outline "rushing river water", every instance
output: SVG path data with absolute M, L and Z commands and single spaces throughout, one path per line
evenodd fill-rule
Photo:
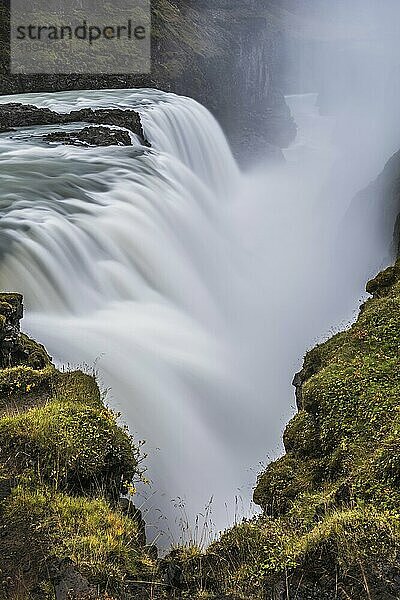
M 107 401 L 120 412 L 136 438 L 145 439 L 152 488 L 143 492 L 151 523 L 176 535 L 179 512 L 173 507 L 182 500 L 191 523 L 213 495 L 213 520 L 218 530 L 248 510 L 259 462 L 279 453 L 282 428 L 295 409 L 291 380 L 307 347 L 356 308 L 364 275 L 374 271 L 380 261 L 367 254 L 356 283 L 344 282 L 335 250 L 337 237 L 351 197 L 368 179 L 355 168 L 354 177 L 334 178 L 348 163 L 332 141 L 336 122 L 318 115 L 315 94 L 287 98 L 300 128 L 297 140 L 286 152 L 287 162 L 272 169 L 261 166 L 241 175 L 220 128 L 208 111 L 192 100 L 153 90 L 119 90 L 20 95 L 11 99 L 64 112 L 83 107 L 132 107 L 141 113 L 144 131 L 153 149 L 142 148 L 135 137 L 133 147 L 82 148 L 41 143 L 40 134 L 55 127 L 24 129 L 0 136 L 1 288 L 24 292 L 26 309 L 24 328 L 44 344 L 58 363 L 95 365 L 105 386 L 112 388 Z M 374 177 L 383 165 L 379 159 L 369 177 Z

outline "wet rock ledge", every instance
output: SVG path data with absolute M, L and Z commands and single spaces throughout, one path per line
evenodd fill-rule
M 34 126 L 59 125 L 78 123 L 93 124 L 101 127 L 92 126 L 80 128 L 73 132 L 60 130 L 59 132 L 49 134 L 42 137 L 46 141 L 57 142 L 69 144 L 102 146 L 114 145 L 132 145 L 128 130 L 137 135 L 144 146 L 151 146 L 145 137 L 139 114 L 135 110 L 112 109 L 96 109 L 86 108 L 72 111 L 65 114 L 48 109 L 19 103 L 0 104 L 0 133 L 11 132 L 17 128 Z
M 123 146 L 131 146 L 132 144 L 131 138 L 128 131 L 117 129 L 110 129 L 109 127 L 101 126 L 96 127 L 86 127 L 80 130 L 76 130 L 67 132 L 62 131 L 49 133 L 42 138 L 46 141 L 53 143 L 61 143 L 67 145 L 90 146 L 110 146 L 114 145 Z

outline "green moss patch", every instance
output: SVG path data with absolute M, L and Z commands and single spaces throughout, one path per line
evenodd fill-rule
M 110 591 L 121 592 L 126 577 L 137 578 L 151 577 L 154 570 L 154 564 L 144 551 L 140 543 L 140 536 L 136 522 L 112 507 L 104 498 L 72 497 L 48 487 L 29 487 L 20 485 L 13 490 L 12 494 L 1 509 L 4 526 L 0 547 L 3 556 L 8 556 L 8 563 L 11 563 L 17 579 L 26 580 L 29 564 L 34 574 L 35 587 L 46 581 L 48 568 L 54 558 L 72 560 L 79 572 L 90 581 Z
M 121 481 L 132 479 L 137 466 L 137 461 L 130 436 L 116 424 L 114 415 L 105 408 L 97 409 L 72 400 L 68 402 L 55 400 L 45 406 L 32 409 L 15 416 L 5 417 L 0 420 L 0 437 L 1 441 L 0 458 L 4 463 L 11 456 L 10 470 L 16 475 L 32 469 L 42 481 L 53 481 L 56 486 L 65 485 L 74 490 L 84 490 L 91 486 L 115 491 L 119 490 Z
M 90 375 L 79 370 L 75 371 L 70 371 L 62 373 L 57 373 L 52 382 L 52 396 L 61 402 L 78 402 L 98 408 L 103 406 L 100 390 L 94 376 Z

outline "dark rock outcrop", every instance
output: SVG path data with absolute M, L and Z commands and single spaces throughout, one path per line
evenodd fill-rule
M 56 600 L 98 600 L 99 596 L 97 592 L 96 586 L 89 584 L 88 580 L 80 574 L 73 562 L 68 559 L 58 559 L 56 558 L 48 561 L 47 566 L 50 580 L 54 588 L 55 596 Z
M 78 123 L 91 123 L 104 126 L 108 125 L 128 129 L 139 137 L 144 145 L 149 145 L 145 138 L 141 123 L 139 114 L 133 110 L 111 109 L 102 109 L 94 110 L 89 108 L 72 111 L 68 113 L 58 113 L 49 109 L 18 103 L 0 104 L 0 132 L 12 131 L 16 128 L 21 127 Z M 94 128 L 85 128 L 78 136 L 84 141 L 88 139 L 97 140 L 100 145 L 110 145 L 113 135 L 116 142 L 120 145 L 122 140 L 125 145 L 131 145 L 127 143 L 130 134 L 121 130 L 117 132 L 103 127 L 99 132 Z M 65 143 L 70 136 L 68 132 L 61 132 L 61 141 Z M 47 141 L 56 141 L 58 133 L 49 135 L 55 138 Z M 109 143 L 104 143 L 107 137 Z
M 23 313 L 22 296 L 18 294 L 3 294 L 0 306 L 0 367 L 4 368 L 15 362 L 14 358 L 20 339 L 20 323 Z
M 128 131 L 117 129 L 112 129 L 102 126 L 96 127 L 86 127 L 80 130 L 65 132 L 53 132 L 44 136 L 43 140 L 52 143 L 61 143 L 67 145 L 90 146 L 108 146 L 112 145 L 127 146 L 133 145 Z
M 23 302 L 22 295 L 15 293 L 1 294 L 0 299 L 0 369 L 20 365 L 24 365 L 38 369 L 42 369 L 50 360 L 46 351 L 41 345 L 32 343 L 29 339 L 20 332 L 20 321 L 23 315 Z

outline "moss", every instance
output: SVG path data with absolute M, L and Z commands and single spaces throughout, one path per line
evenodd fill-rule
M 56 374 L 52 381 L 52 396 L 61 402 L 67 402 L 72 400 L 76 402 L 80 402 L 95 407 L 103 407 L 101 394 L 97 383 L 95 377 L 79 370 L 77 371 L 70 371 Z
M 0 293 L 0 315 L 7 318 L 14 318 L 17 322 L 22 316 L 22 297 L 20 294 L 6 293 Z
M 116 423 L 114 415 L 107 409 L 88 406 L 72 399 L 68 402 L 55 400 L 42 407 L 32 409 L 17 415 L 0 419 L 0 437 L 2 444 L 0 451 L 0 460 L 8 463 L 10 473 L 15 476 L 32 469 L 42 481 L 54 481 L 56 486 L 65 485 L 74 490 L 84 490 L 95 485 L 98 489 L 105 488 L 110 493 L 119 493 L 121 480 L 130 481 L 134 476 L 137 465 L 137 460 L 130 437 Z
M 10 303 L 0 299 L 0 314 L 5 314 L 5 315 L 9 314 L 12 310 L 12 306 Z M 0 297 L 1 299 L 1 295 Z
M 7 302 L 9 304 L 15 306 L 20 305 L 22 302 L 23 297 L 21 294 L 17 293 L 1 292 L 0 297 L 1 301 Z
M 50 389 L 52 378 L 55 373 L 55 369 L 52 365 L 48 365 L 42 369 L 37 369 L 27 366 L 19 366 L 6 369 L 0 370 L 0 402 L 6 404 L 10 396 L 23 394 L 32 392 L 35 389 Z
M 389 512 L 377 511 L 373 508 L 365 509 L 357 508 L 333 512 L 304 535 L 292 541 L 292 545 L 290 549 L 292 562 L 298 566 L 312 563 L 329 572 L 334 565 L 344 573 L 358 570 L 358 577 L 363 587 L 362 572 L 370 574 L 380 569 L 379 564 L 391 564 L 395 566 L 399 565 L 398 559 L 400 547 L 400 519 L 398 514 Z
M 303 380 L 307 380 L 313 375 L 318 373 L 323 368 L 327 361 L 335 361 L 340 357 L 347 340 L 346 333 L 340 332 L 322 344 L 318 345 L 307 353 L 304 360 L 303 373 Z
M 33 340 L 26 335 L 21 333 L 20 341 L 22 349 L 25 354 L 27 358 L 27 364 L 33 368 L 39 369 L 51 363 L 51 359 L 48 354 L 44 347 L 44 346 Z
M 20 313 L 21 308 L 23 299 L 21 294 L 15 293 L 0 293 L 0 314 L 5 315 L 9 315 L 15 311 L 22 317 Z
M 229 577 L 226 577 L 226 581 L 232 592 L 240 590 L 242 594 L 250 593 L 252 597 L 262 590 L 263 570 L 268 562 L 273 572 L 277 565 L 281 565 L 285 560 L 284 556 L 285 546 L 294 534 L 286 527 L 284 522 L 279 519 L 261 518 L 252 521 L 246 521 L 237 525 L 223 534 L 220 539 L 211 546 L 208 552 L 214 556 L 214 568 L 218 565 L 223 572 L 229 564 Z
M 303 410 L 301 410 L 291 421 L 285 430 L 283 439 L 286 451 L 301 456 L 316 456 L 319 452 L 321 443 L 319 430 L 317 422 L 313 415 L 310 414 Z
M 396 266 L 392 266 L 379 273 L 374 279 L 369 282 L 366 287 L 366 291 L 372 295 L 378 297 L 387 293 L 392 285 L 396 282 L 396 279 L 398 275 L 397 268 Z
M 254 501 L 262 507 L 268 515 L 279 515 L 288 511 L 292 505 L 293 501 L 301 491 L 304 491 L 312 487 L 312 481 L 313 475 L 311 470 L 300 462 L 292 454 L 288 454 L 268 466 L 266 470 L 259 478 L 256 489 L 254 493 Z
M 346 480 L 333 483 L 324 483 L 319 490 L 314 489 L 305 492 L 297 497 L 286 517 L 286 523 L 290 523 L 291 527 L 295 530 L 297 534 L 306 533 L 312 527 L 322 519 L 340 506 L 345 506 L 348 499 L 348 490 Z
M 34 571 L 35 587 L 45 584 L 50 562 L 54 557 L 71 560 L 82 575 L 102 589 L 121 591 L 126 577 L 150 578 L 154 570 L 154 563 L 143 550 L 136 522 L 112 507 L 104 498 L 72 497 L 64 493 L 59 493 L 48 487 L 29 487 L 18 485 L 2 508 L 2 517 L 5 524 L 0 545 L 2 552 L 8 551 L 9 558 L 13 560 L 13 566 L 21 578 L 29 563 Z

